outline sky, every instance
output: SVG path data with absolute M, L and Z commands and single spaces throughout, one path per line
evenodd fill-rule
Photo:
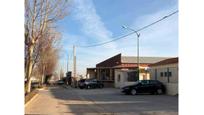
M 95 67 L 97 63 L 120 53 L 124 56 L 137 56 L 137 37 L 135 33 L 129 36 L 114 42 L 109 43 L 102 46 L 92 47 L 84 48 L 86 47 L 78 47 L 83 46 L 92 45 L 111 40 L 119 36 L 132 32 L 132 31 L 122 28 L 123 25 L 132 28 L 136 30 L 157 20 L 177 10 L 178 10 L 178 0 L 73 0 L 70 5 L 68 9 L 70 14 L 62 20 L 58 22 L 58 28 L 62 35 L 62 39 L 61 43 L 63 47 L 60 57 L 60 62 L 59 67 L 64 69 L 65 72 L 67 68 L 67 61 L 69 56 L 69 70 L 72 70 L 73 61 L 73 45 L 76 45 L 77 74 L 86 74 L 86 68 Z M 178 56 L 178 13 L 144 30 L 140 31 L 140 43 L 139 47 L 140 51 L 140 56 L 149 56 L 174 57 Z

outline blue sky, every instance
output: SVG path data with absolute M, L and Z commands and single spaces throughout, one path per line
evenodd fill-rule
M 161 18 L 166 15 L 170 14 L 178 9 L 178 5 L 177 0 L 72 0 L 69 10 L 69 15 L 58 23 L 59 30 L 62 34 L 62 38 L 63 52 L 61 56 L 60 62 L 60 66 L 66 70 L 67 55 L 72 56 L 72 51 L 73 45 L 90 45 L 107 41 L 114 39 L 114 37 L 120 36 L 129 33 L 130 31 L 123 29 L 121 25 L 125 25 L 132 28 L 136 30 Z M 178 56 L 178 14 L 175 15 L 140 32 L 140 56 L 172 56 L 170 57 Z M 95 67 L 96 64 L 102 61 L 119 53 L 126 56 L 137 56 L 137 46 L 136 35 L 134 34 L 122 39 L 102 46 L 86 48 L 76 47 L 77 61 L 77 74 L 86 74 L 86 67 Z M 70 58 L 70 62 L 69 69 L 72 70 L 72 58 Z

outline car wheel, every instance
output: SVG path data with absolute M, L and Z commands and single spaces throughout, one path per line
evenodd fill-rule
M 162 89 L 157 89 L 157 94 L 159 94 L 159 95 L 163 93 Z
M 100 85 L 99 88 L 103 88 L 103 85 Z
M 90 85 L 87 85 L 87 89 L 90 89 L 91 88 Z
M 78 87 L 81 89 L 83 89 L 83 87 Z
M 132 89 L 131 92 L 132 95 L 136 95 L 137 93 L 136 89 Z

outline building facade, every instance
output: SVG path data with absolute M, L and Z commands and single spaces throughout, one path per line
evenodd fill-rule
M 150 73 L 151 79 L 158 80 L 162 82 L 164 84 L 165 84 L 167 90 L 167 94 L 171 95 L 175 95 L 178 94 L 178 72 L 179 74 L 178 69 L 178 58 L 169 58 L 171 59 L 167 59 L 150 65 Z
M 117 73 L 121 70 L 123 72 L 127 71 L 127 75 L 129 72 L 129 76 L 133 76 L 133 78 L 130 77 L 129 79 L 133 79 L 136 81 L 140 79 L 147 79 L 148 77 L 147 71 L 146 71 L 149 65 L 160 61 L 168 58 L 166 57 L 139 57 L 140 73 L 141 73 L 138 77 L 136 71 L 138 68 L 137 61 L 137 57 L 131 56 L 123 56 L 120 54 L 118 54 L 97 64 L 96 63 L 96 68 L 87 68 L 87 76 L 92 77 L 90 78 L 95 78 L 103 82 L 106 87 L 114 87 L 115 81 L 117 75 L 115 74 Z M 122 73 L 121 78 L 125 77 L 124 76 Z
M 115 77 L 114 84 L 115 88 L 120 88 L 125 86 L 134 84 L 137 80 L 150 80 L 150 75 L 147 69 L 145 69 L 149 67 L 143 68 L 140 67 L 139 77 L 137 77 L 137 71 L 135 70 L 118 69 L 115 70 Z M 141 71 L 142 70 L 144 71 Z

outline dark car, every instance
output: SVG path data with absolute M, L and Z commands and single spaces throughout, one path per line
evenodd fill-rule
M 39 86 L 39 82 L 31 82 L 31 87 L 32 89 L 39 88 L 40 84 Z
M 64 81 L 63 80 L 59 80 L 55 83 L 58 85 L 63 85 L 64 83 Z
M 123 87 L 122 90 L 123 93 L 128 94 L 135 95 L 139 93 L 144 93 L 159 94 L 164 94 L 165 92 L 165 87 L 160 81 L 156 80 L 140 80 L 135 83 L 135 84 Z
M 96 88 L 103 88 L 104 87 L 103 83 L 102 83 L 99 81 L 95 79 L 83 79 L 79 81 L 79 87 L 80 89 L 87 88 L 85 89 Z
M 85 80 L 87 79 L 80 79 L 78 82 L 78 86 L 81 90 L 82 89 L 85 87 Z

